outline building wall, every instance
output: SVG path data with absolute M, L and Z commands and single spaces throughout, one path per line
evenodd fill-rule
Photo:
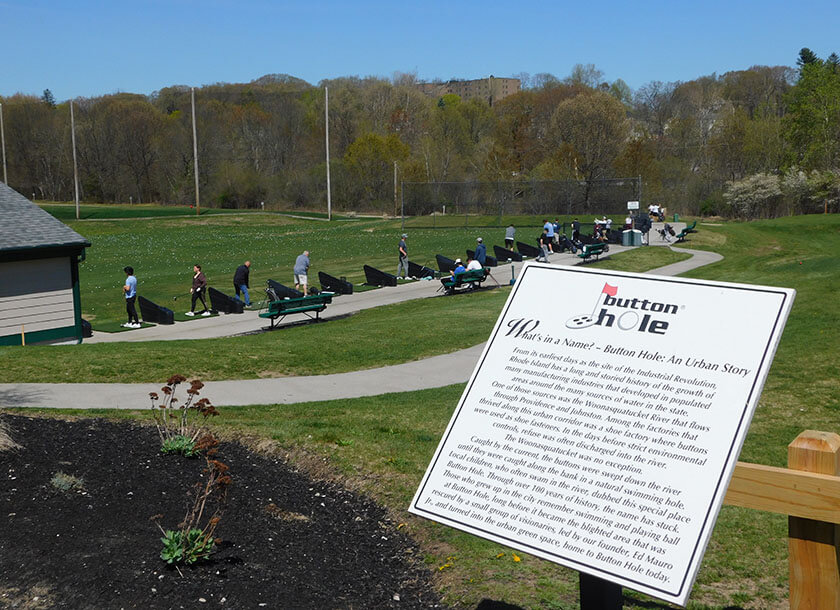
M 53 340 L 75 338 L 77 321 L 74 305 L 74 285 L 71 258 L 64 257 L 4 262 L 0 262 L 0 344 L 19 344 L 22 329 L 29 343 L 30 333 L 37 333 L 32 337 L 36 341 L 46 336 Z
M 433 97 L 439 97 L 446 94 L 458 94 L 464 101 L 476 98 L 486 101 L 491 105 L 496 102 L 520 91 L 521 84 L 519 79 L 513 78 L 499 78 L 491 76 L 489 78 L 469 80 L 454 80 L 443 83 L 421 83 L 417 85 L 422 92 Z

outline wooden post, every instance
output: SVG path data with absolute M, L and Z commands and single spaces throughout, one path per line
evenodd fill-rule
M 790 609 L 795 610 L 840 610 L 840 543 L 840 526 L 832 523 L 791 516 L 789 520 Z M 834 433 L 807 430 L 801 433 L 788 447 L 788 465 L 790 469 L 833 475 L 840 475 L 840 436 Z
M 580 597 L 580 610 L 621 610 L 623 606 L 622 586 L 585 573 L 580 571 L 579 575 Z

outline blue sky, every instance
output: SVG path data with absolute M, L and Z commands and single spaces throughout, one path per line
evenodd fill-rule
M 147 94 L 173 84 L 199 86 L 216 82 L 247 82 L 268 73 L 288 73 L 314 84 L 323 79 L 349 75 L 390 77 L 395 71 L 416 73 L 422 80 L 495 76 L 548 72 L 563 78 L 576 63 L 595 64 L 609 82 L 622 77 L 634 90 L 647 82 L 685 80 L 760 64 L 794 66 L 799 49 L 806 46 L 822 57 L 840 49 L 840 1 L 783 2 L 771 0 L 683 2 L 647 1 L 556 2 L 472 0 L 409 2 L 366 0 L 343 2 L 243 0 L 112 0 L 108 1 L 0 0 L 0 96 L 19 92 L 38 95 L 48 87 L 58 100 L 124 91 Z

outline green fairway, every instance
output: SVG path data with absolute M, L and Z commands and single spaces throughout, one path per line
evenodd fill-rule
M 151 204 L 80 204 L 79 220 L 133 219 L 155 217 L 190 216 L 197 216 L 196 210 L 188 206 L 163 206 Z M 76 220 L 75 204 L 47 203 L 38 203 L 40 207 L 55 217 L 64 222 Z M 238 210 L 226 210 L 210 208 L 201 208 L 201 216 L 214 214 L 235 213 L 248 213 Z
M 186 218 L 167 218 L 68 223 L 92 242 L 86 260 L 80 267 L 81 298 L 84 317 L 98 330 L 103 323 L 124 322 L 123 267 L 132 266 L 138 279 L 138 294 L 181 314 L 188 310 L 193 263 L 201 264 L 210 286 L 233 295 L 232 276 L 236 267 L 246 260 L 252 260 L 250 281 L 252 301 L 261 301 L 267 278 L 292 286 L 292 269 L 296 256 L 307 249 L 311 254 L 310 282 L 317 284 L 317 272 L 322 271 L 358 284 L 364 281 L 363 265 L 367 264 L 390 273 L 396 272 L 400 222 L 371 219 L 328 223 L 273 214 L 228 214 Z M 475 249 L 476 237 L 483 237 L 492 256 L 493 244 L 503 244 L 504 229 L 486 231 L 456 227 L 444 229 L 408 229 L 409 260 L 437 269 L 435 255 L 439 253 L 450 258 L 465 258 L 467 249 Z M 678 260 L 664 249 L 651 248 L 649 253 L 635 254 L 645 260 L 625 262 L 625 269 L 641 271 Z M 534 242 L 538 231 L 522 229 L 521 241 Z

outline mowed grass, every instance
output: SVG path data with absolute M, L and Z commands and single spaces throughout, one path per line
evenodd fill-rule
M 306 249 L 311 255 L 310 282 L 318 286 L 318 271 L 338 277 L 344 276 L 355 284 L 364 282 L 363 266 L 367 264 L 390 273 L 396 273 L 400 223 L 369 220 L 330 223 L 265 214 L 261 215 L 216 215 L 208 217 L 125 221 L 73 222 L 67 223 L 91 241 L 86 261 L 80 265 L 81 302 L 84 316 L 96 328 L 100 322 L 124 321 L 123 267 L 132 266 L 138 279 L 138 294 L 175 311 L 188 311 L 193 264 L 201 264 L 210 286 L 233 295 L 232 277 L 237 266 L 249 259 L 252 263 L 250 281 L 252 300 L 261 301 L 266 281 L 272 279 L 286 285 L 293 285 L 292 269 L 297 256 Z M 410 231 L 408 242 L 410 260 L 436 269 L 435 254 L 441 253 L 451 258 L 465 257 L 467 248 L 474 248 L 477 236 L 483 236 L 491 245 L 493 236 L 460 229 Z M 501 232 L 497 242 L 504 243 Z
M 181 205 L 163 206 L 155 204 L 79 204 L 79 220 L 133 219 L 152 217 L 193 216 L 198 216 L 195 208 Z M 76 220 L 75 204 L 42 202 L 37 205 L 55 217 L 64 222 Z M 204 216 L 214 214 L 243 213 L 238 210 L 227 210 L 211 208 L 201 208 L 200 215 Z
M 508 287 L 450 296 L 422 299 L 362 311 L 348 318 L 287 328 L 248 336 L 195 340 L 85 344 L 77 346 L 22 346 L 0 347 L 0 356 L 7 364 L 0 373 L 0 382 L 98 382 L 102 383 L 163 381 L 176 372 L 205 380 L 236 379 L 329 374 L 396 364 L 467 348 L 486 340 L 509 292 Z
M 123 267 L 132 266 L 138 279 L 138 293 L 156 303 L 182 313 L 188 310 L 193 264 L 200 264 L 211 286 L 227 294 L 233 294 L 232 276 L 236 268 L 246 260 L 252 261 L 250 284 L 252 302 L 263 300 L 266 280 L 272 279 L 286 285 L 293 285 L 292 270 L 296 256 L 308 249 L 311 257 L 310 282 L 318 285 L 318 272 L 323 271 L 335 277 L 345 277 L 356 285 L 364 282 L 363 266 L 367 264 L 390 273 L 396 273 L 397 247 L 402 231 L 400 222 L 373 219 L 327 222 L 294 218 L 285 215 L 244 213 L 191 217 L 67 222 L 72 227 L 91 241 L 85 262 L 80 265 L 80 280 L 83 315 L 97 329 L 126 319 L 122 288 L 125 278 Z M 436 268 L 435 255 L 442 254 L 450 258 L 465 258 L 467 249 L 475 249 L 477 236 L 483 238 L 492 256 L 494 244 L 504 244 L 504 229 L 476 229 L 453 227 L 441 229 L 407 229 L 410 261 Z M 533 228 L 519 230 L 518 240 L 533 244 L 541 229 Z M 654 266 L 668 264 L 665 258 L 654 259 L 652 253 L 633 256 L 650 257 Z M 626 269 L 636 269 L 636 260 L 623 263 Z M 170 208 L 157 207 L 163 213 Z M 130 206 L 100 206 L 105 208 Z
M 277 406 L 273 405 L 224 409 L 217 428 L 226 435 L 273 439 L 282 449 L 321 457 L 351 484 L 383 502 L 421 543 L 429 568 L 435 572 L 449 602 L 473 608 L 485 597 L 529 608 L 578 608 L 577 573 L 517 552 L 520 561 L 514 561 L 512 550 L 406 514 L 406 508 L 464 387 L 460 386 L 350 400 Z M 740 459 L 778 466 L 785 465 L 787 444 L 803 429 L 837 431 L 840 426 L 840 378 L 836 356 L 840 343 L 840 313 L 835 282 L 840 270 L 840 215 L 789 218 L 750 223 L 727 223 L 715 227 L 699 225 L 699 233 L 691 235 L 685 247 L 716 250 L 726 257 L 723 261 L 691 272 L 691 277 L 793 287 L 798 294 Z M 725 506 L 720 515 L 688 608 L 781 608 L 787 606 L 787 549 L 785 517 Z M 631 592 L 625 592 L 625 608 L 671 607 Z M 393 334 L 382 335 L 378 351 L 392 351 Z M 417 327 L 414 342 L 421 345 L 432 332 Z M 145 417 L 142 413 L 107 411 L 110 417 Z M 647 248 L 633 251 L 657 257 L 667 249 Z M 450 307 L 456 299 L 430 299 L 431 305 Z M 715 333 L 715 319 L 696 332 Z M 318 326 L 333 329 L 353 318 Z M 628 253 L 609 257 L 618 266 Z M 341 329 L 331 339 L 333 346 L 341 342 Z M 228 354 L 222 351 L 216 360 L 220 368 Z M 497 290 L 469 297 L 502 295 Z
M 0 355 L 9 362 L 0 372 L 0 383 L 71 382 L 75 383 L 158 382 L 176 372 L 205 380 L 248 379 L 297 375 L 318 375 L 385 366 L 446 353 L 473 346 L 486 340 L 509 292 L 509 286 L 452 296 L 423 299 L 362 311 L 348 318 L 282 329 L 273 332 L 237 337 L 193 340 L 84 344 L 77 346 L 0 346 Z M 679 255 L 662 248 L 646 248 L 614 255 L 601 264 L 617 268 L 643 271 L 667 264 Z M 105 331 L 123 330 L 116 321 L 100 323 Z M 506 272 L 503 267 L 496 275 L 502 282 Z M 186 317 L 179 310 L 175 319 L 194 320 Z
M 644 248 L 636 248 L 617 254 L 608 254 L 598 260 L 586 264 L 587 268 L 601 268 L 619 271 L 638 272 L 644 272 L 688 259 L 692 256 L 684 252 L 677 252 L 665 247 L 648 247 Z

